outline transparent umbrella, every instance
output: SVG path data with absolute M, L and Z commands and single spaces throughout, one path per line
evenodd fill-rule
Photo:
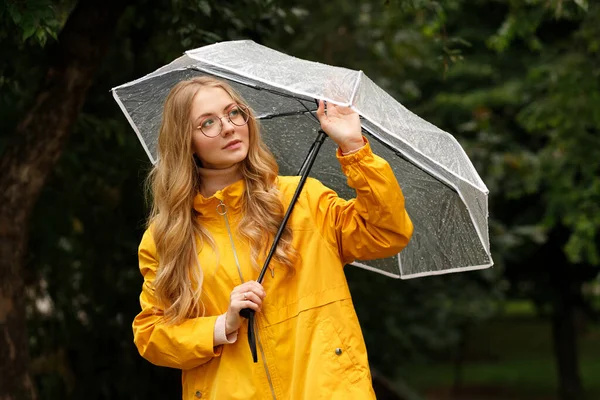
M 354 265 L 397 278 L 408 278 L 491 267 L 493 262 L 489 251 L 487 188 L 458 142 L 450 135 L 406 109 L 361 72 L 299 59 L 249 41 L 233 41 L 219 43 L 188 51 L 173 62 L 141 78 L 114 88 L 113 95 L 139 138 L 151 161 L 157 163 L 157 143 L 163 105 L 169 91 L 179 81 L 202 75 L 208 75 L 227 80 L 246 100 L 260 120 L 264 139 L 278 160 L 281 175 L 296 175 L 305 163 L 305 156 L 313 144 L 320 126 L 313 115 L 316 110 L 316 99 L 351 107 L 360 114 L 364 134 L 369 140 L 374 152 L 389 162 L 404 192 L 407 210 L 415 227 L 413 236 L 407 247 L 395 257 L 376 260 L 356 260 Z M 315 160 L 310 174 L 347 199 L 356 194 L 346 184 L 346 178 L 333 154 L 335 145 L 332 141 L 325 141 Z

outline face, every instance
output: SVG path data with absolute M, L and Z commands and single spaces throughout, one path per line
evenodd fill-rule
M 247 124 L 239 126 L 232 123 L 228 117 L 236 115 L 235 102 L 223 88 L 213 87 L 200 89 L 194 97 L 190 115 L 192 119 L 193 133 L 193 151 L 200 160 L 204 168 L 215 169 L 225 169 L 244 160 L 248 154 L 249 144 L 249 129 Z M 214 137 L 208 137 L 202 132 L 201 128 L 208 132 L 219 124 L 218 120 L 221 116 L 222 131 Z

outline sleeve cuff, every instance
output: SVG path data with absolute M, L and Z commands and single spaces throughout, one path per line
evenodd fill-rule
M 214 332 L 214 347 L 222 344 L 231 344 L 237 341 L 238 332 L 236 331 L 226 336 L 226 314 L 221 314 L 223 315 L 218 316 L 215 323 Z
M 356 153 L 357 152 L 364 147 L 365 144 L 362 144 L 364 145 L 360 147 L 354 150 L 353 150 L 346 152 L 341 152 L 342 156 L 345 156 Z
M 337 153 L 336 155 L 339 161 L 343 166 L 352 164 L 359 161 L 367 156 L 372 155 L 372 151 L 369 142 L 363 135 L 363 139 L 365 144 L 360 148 L 343 154 L 340 148 L 337 149 Z

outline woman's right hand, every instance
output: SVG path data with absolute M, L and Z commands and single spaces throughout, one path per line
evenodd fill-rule
M 244 318 L 240 316 L 240 312 L 242 309 L 249 308 L 256 312 L 260 312 L 262 307 L 262 303 L 266 295 L 265 291 L 261 284 L 255 281 L 248 281 L 234 288 L 230 296 L 230 301 L 226 316 L 226 334 L 228 335 L 238 330 L 243 322 Z

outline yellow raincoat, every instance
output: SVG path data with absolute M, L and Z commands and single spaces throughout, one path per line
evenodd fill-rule
M 204 399 L 359 400 L 374 398 L 366 348 L 342 266 L 357 259 L 377 258 L 394 255 L 406 246 L 414 228 L 404 208 L 404 197 L 392 171 L 386 161 L 373 154 L 368 144 L 355 153 L 345 156 L 337 155 L 350 186 L 357 190 L 357 198 L 346 202 L 317 180 L 308 179 L 288 223 L 293 230 L 293 244 L 300 254 L 293 271 L 278 264 L 273 265 L 262 283 L 267 293 L 261 313 L 257 313 L 258 346 L 259 360 L 253 363 L 247 340 L 247 324 L 242 325 L 236 343 L 213 346 L 214 327 L 217 316 L 227 312 L 231 290 L 241 282 L 237 269 L 225 219 L 230 223 L 244 280 L 256 279 L 259 273 L 251 267 L 248 244 L 234 234 L 239 218 L 244 183 L 240 180 L 207 198 L 198 195 L 193 206 L 201 215 L 201 221 L 212 233 L 219 250 L 218 258 L 209 246 L 199 249 L 199 260 L 204 272 L 203 299 L 206 306 L 206 316 L 188 320 L 176 326 L 163 324 L 161 313 L 152 310 L 157 304 L 151 287 L 159 264 L 151 229 L 145 232 L 139 248 L 139 263 L 144 282 L 140 299 L 142 310 L 133 321 L 134 341 L 142 356 L 156 365 L 182 369 L 183 399 Z M 298 183 L 299 177 L 278 177 L 278 185 L 283 204 L 287 208 Z M 227 208 L 226 215 L 219 215 L 216 210 L 221 201 Z

